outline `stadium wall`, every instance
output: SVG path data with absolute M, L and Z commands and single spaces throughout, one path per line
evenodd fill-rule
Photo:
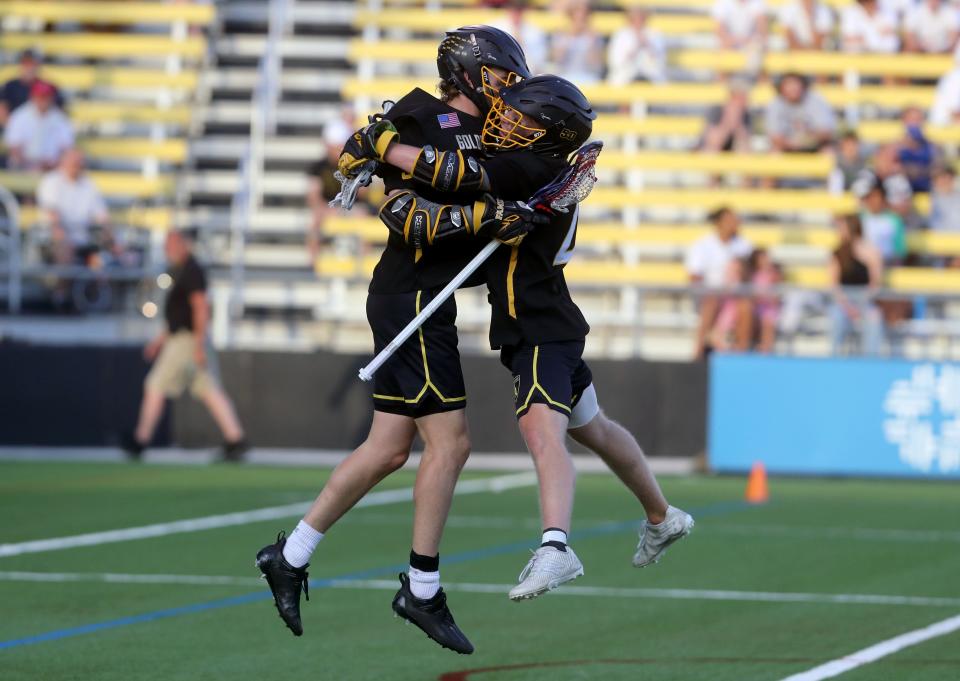
M 119 433 L 134 425 L 146 366 L 139 347 L 67 347 L 0 342 L 0 377 L 14 389 L 0 389 L 0 444 L 27 444 L 92 446 L 117 444 Z M 254 446 L 285 448 L 351 449 L 362 440 L 370 423 L 370 386 L 358 380 L 357 371 L 369 357 L 319 352 L 306 354 L 237 351 L 220 353 L 219 360 L 224 383 L 235 403 Z M 601 403 L 609 414 L 634 432 L 647 452 L 654 456 L 689 457 L 703 453 L 706 437 L 706 366 L 701 364 L 600 360 L 591 362 Z M 475 452 L 521 452 L 525 448 L 514 424 L 511 377 L 495 356 L 463 357 L 469 397 L 468 410 Z M 220 438 L 204 407 L 186 397 L 175 401 L 157 441 L 190 448 L 217 445 Z
M 887 359 L 846 358 L 842 359 L 784 358 L 749 355 L 720 355 L 711 360 L 710 387 L 709 463 L 713 471 L 742 474 L 758 460 L 771 472 L 784 474 L 918 477 L 960 479 L 960 365 Z

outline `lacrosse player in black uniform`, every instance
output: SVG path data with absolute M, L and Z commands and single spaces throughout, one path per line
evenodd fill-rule
M 456 306 L 452 296 L 430 319 L 375 375 L 373 422 L 367 440 L 338 466 L 316 500 L 290 536 L 260 550 L 256 560 L 272 589 L 280 616 L 296 636 L 303 634 L 298 599 L 307 586 L 307 562 L 325 532 L 378 482 L 405 464 L 418 431 L 425 444 L 415 486 L 415 514 L 409 574 L 401 574 L 401 587 L 393 601 L 393 609 L 443 646 L 460 653 L 470 654 L 474 647 L 453 621 L 439 582 L 439 545 L 457 478 L 471 448 L 464 409 L 466 396 L 457 347 Z M 448 32 L 438 49 L 441 100 L 415 88 L 372 124 L 358 131 L 345 145 L 338 164 L 343 176 L 352 177 L 369 159 L 382 160 L 382 154 L 397 136 L 419 146 L 432 145 L 431 168 L 444 192 L 450 192 L 458 201 L 470 202 L 480 195 L 478 186 L 463 178 L 475 167 L 475 157 L 481 154 L 480 136 L 485 115 L 498 89 L 529 75 L 521 46 L 507 34 L 491 27 L 471 26 Z M 375 351 L 379 352 L 484 245 L 480 240 L 464 240 L 439 255 L 426 249 L 410 250 L 401 236 L 393 234 L 374 272 L 367 302 L 367 315 L 374 337 Z M 524 206 L 512 206 L 507 211 L 491 200 L 489 214 L 477 216 L 484 235 L 508 241 L 534 212 Z M 379 170 L 388 192 L 413 184 L 399 170 L 383 164 Z M 468 285 L 483 283 L 480 276 Z M 432 196 L 441 198 L 439 188 Z
M 583 573 L 582 564 L 567 544 L 572 509 L 575 475 L 564 437 L 565 432 L 598 454 L 638 498 L 648 516 L 632 563 L 639 568 L 657 562 L 669 545 L 691 531 L 693 520 L 687 513 L 668 505 L 634 437 L 600 411 L 590 371 L 581 356 L 589 326 L 571 298 L 562 272 L 575 247 L 578 209 L 568 213 L 555 213 L 548 227 L 537 227 L 519 244 L 497 250 L 487 263 L 486 274 L 492 308 L 490 346 L 501 349 L 501 360 L 514 376 L 516 412 L 521 430 L 538 470 L 543 530 L 542 543 L 509 596 L 516 600 L 535 597 Z M 529 198 L 567 166 L 565 159 L 589 137 L 595 115 L 586 99 L 572 83 L 556 76 L 538 76 L 504 89 L 488 115 L 483 132 L 484 146 L 498 152 L 481 163 L 479 184 L 499 201 Z M 420 248 L 451 243 L 475 233 L 475 216 L 489 212 L 489 197 L 472 205 L 451 205 L 449 197 L 440 204 L 408 191 L 392 196 L 380 211 L 380 218 L 412 247 Z M 384 157 L 415 176 L 423 153 L 392 144 Z M 531 229 L 537 221 L 524 219 L 519 228 Z

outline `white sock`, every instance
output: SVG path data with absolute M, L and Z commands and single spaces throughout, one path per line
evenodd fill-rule
M 324 534 L 316 530 L 305 522 L 301 520 L 287 539 L 283 551 L 283 557 L 292 567 L 299 568 L 307 564 Z
M 416 598 L 424 600 L 432 598 L 440 590 L 440 575 L 439 571 L 428 572 L 410 567 L 408 573 L 411 591 Z
M 567 544 L 567 533 L 561 529 L 551 528 L 543 532 L 542 537 L 541 545 L 545 544 L 548 542 L 558 542 L 565 545 Z

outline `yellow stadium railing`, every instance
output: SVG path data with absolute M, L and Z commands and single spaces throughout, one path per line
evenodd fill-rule
M 826 178 L 833 169 L 833 157 L 826 154 L 764 154 L 664 152 L 641 151 L 632 153 L 610 150 L 602 155 L 597 168 L 616 171 L 689 172 L 720 174 L 734 173 L 756 177 L 787 177 Z
M 73 123 L 79 125 L 92 125 L 118 123 L 162 124 L 184 126 L 190 123 L 192 112 L 188 105 L 176 105 L 168 108 L 136 103 L 81 100 L 69 102 L 69 115 Z
M 34 0 L 0 0 L 0 13 L 5 17 L 18 17 L 53 22 L 71 22 L 119 24 L 161 24 L 184 23 L 194 25 L 206 25 L 212 23 L 215 16 L 215 7 L 211 4 L 185 3 L 137 2 L 87 2 L 83 1 L 53 2 Z
M 440 32 L 460 26 L 476 24 L 499 24 L 506 20 L 505 12 L 480 9 L 460 9 L 435 11 L 411 9 L 390 9 L 376 12 L 364 10 L 356 13 L 353 26 L 360 27 L 373 26 L 386 29 L 405 29 L 423 32 L 429 31 Z M 711 17 L 699 15 L 659 14 L 650 18 L 650 27 L 668 35 L 688 35 L 698 33 L 708 33 L 714 31 L 714 22 Z M 565 15 L 558 12 L 532 11 L 527 14 L 528 20 L 542 29 L 551 32 L 562 30 L 570 23 Z M 591 25 L 598 34 L 609 35 L 626 24 L 625 14 L 616 12 L 593 13 Z
M 107 197 L 155 198 L 168 197 L 173 191 L 173 177 L 168 175 L 160 175 L 152 177 L 131 173 L 100 171 L 91 171 L 89 174 L 102 194 Z M 37 174 L 0 171 L 0 184 L 18 194 L 31 194 L 35 192 L 41 176 Z
M 602 4 L 625 9 L 632 7 L 642 7 L 652 10 L 676 10 L 685 11 L 698 10 L 707 14 L 715 4 L 713 0 L 607 0 Z M 425 7 L 432 0 L 382 0 L 386 6 Z M 458 8 L 475 5 L 477 0 L 443 0 L 438 4 L 448 8 Z M 824 4 L 838 9 L 852 4 L 853 0 L 825 0 Z M 545 9 L 556 5 L 556 0 L 531 0 L 530 5 Z M 771 7 L 777 7 L 787 4 L 791 0 L 768 0 L 766 4 Z
M 712 231 L 712 226 L 703 223 L 685 224 L 644 223 L 633 229 L 626 228 L 622 223 L 584 221 L 578 229 L 576 242 L 581 245 L 620 245 L 684 248 Z M 757 246 L 770 247 L 787 245 L 812 247 L 829 251 L 837 246 L 837 236 L 835 230 L 819 225 L 777 224 L 746 224 L 741 230 L 742 235 Z M 325 223 L 324 232 L 330 236 L 356 236 L 366 243 L 381 245 L 387 241 L 388 229 L 375 217 L 334 216 Z M 914 252 L 929 255 L 960 256 L 960 234 L 929 232 L 919 232 L 908 235 L 908 247 Z
M 205 49 L 205 39 L 199 36 L 188 36 L 182 39 L 174 39 L 166 36 L 137 34 L 111 34 L 106 36 L 94 33 L 64 33 L 46 34 L 28 33 L 26 34 L 8 34 L 0 35 L 0 50 L 9 51 L 17 51 L 29 48 L 39 48 L 45 55 L 98 58 L 131 59 L 147 57 L 176 56 L 187 59 L 199 60 L 203 56 Z
M 600 84 L 586 86 L 582 89 L 592 103 L 607 105 L 628 105 L 642 103 L 657 105 L 708 105 L 724 103 L 729 95 L 726 86 L 720 83 L 676 83 L 660 84 L 637 83 L 624 86 Z M 838 85 L 825 85 L 816 89 L 832 106 L 838 108 L 860 104 L 869 104 L 890 109 L 899 109 L 912 105 L 929 108 L 933 101 L 935 88 L 923 86 L 867 86 L 849 89 Z M 382 78 L 368 79 L 352 78 L 345 81 L 341 93 L 344 98 L 365 97 L 384 99 L 400 97 L 416 86 L 431 92 L 435 90 L 435 79 L 397 78 Z M 766 106 L 775 95 L 772 85 L 764 84 L 755 87 L 751 92 L 751 105 Z
M 103 137 L 83 139 L 77 143 L 90 157 L 102 159 L 145 159 L 149 158 L 173 164 L 182 164 L 187 158 L 188 147 L 186 139 L 177 139 L 155 140 L 147 138 L 122 138 Z
M 198 83 L 198 74 L 194 71 L 186 70 L 179 73 L 168 73 L 163 70 L 109 66 L 48 65 L 43 67 L 41 77 L 67 90 L 88 90 L 95 87 L 125 89 L 145 88 L 189 91 L 195 89 Z M 18 69 L 15 65 L 0 66 L 0 80 L 4 81 L 17 77 Z
M 171 210 L 167 208 L 156 208 L 133 207 L 129 208 L 111 210 L 110 217 L 112 224 L 122 225 L 162 232 L 168 231 L 172 227 L 173 219 Z M 41 223 L 42 219 L 40 208 L 33 206 L 24 206 L 20 213 L 20 229 L 28 230 Z
M 953 68 L 953 55 L 915 55 L 851 54 L 828 52 L 795 51 L 791 52 L 772 52 L 765 55 L 762 69 L 768 73 L 800 72 L 805 74 L 840 76 L 850 71 L 866 76 L 894 76 L 918 78 L 938 78 Z M 436 59 L 437 40 L 390 40 L 370 41 L 355 39 L 350 42 L 347 55 L 353 62 L 368 59 L 390 62 L 431 62 Z M 670 60 L 673 64 L 689 69 L 699 69 L 720 72 L 739 72 L 748 68 L 748 57 L 744 52 L 705 50 L 682 50 L 671 53 Z

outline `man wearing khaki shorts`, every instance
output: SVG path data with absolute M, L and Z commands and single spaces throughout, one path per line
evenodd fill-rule
M 210 316 L 205 273 L 192 254 L 191 241 L 183 232 L 171 231 L 165 240 L 165 250 L 173 280 L 164 308 L 166 328 L 144 348 L 144 358 L 155 363 L 145 381 L 143 399 L 136 429 L 123 445 L 131 458 L 139 459 L 151 440 L 168 398 L 176 398 L 189 388 L 193 396 L 205 404 L 223 434 L 224 440 L 222 451 L 224 459 L 232 461 L 239 460 L 249 447 L 231 401 L 220 386 L 216 358 L 207 334 Z

